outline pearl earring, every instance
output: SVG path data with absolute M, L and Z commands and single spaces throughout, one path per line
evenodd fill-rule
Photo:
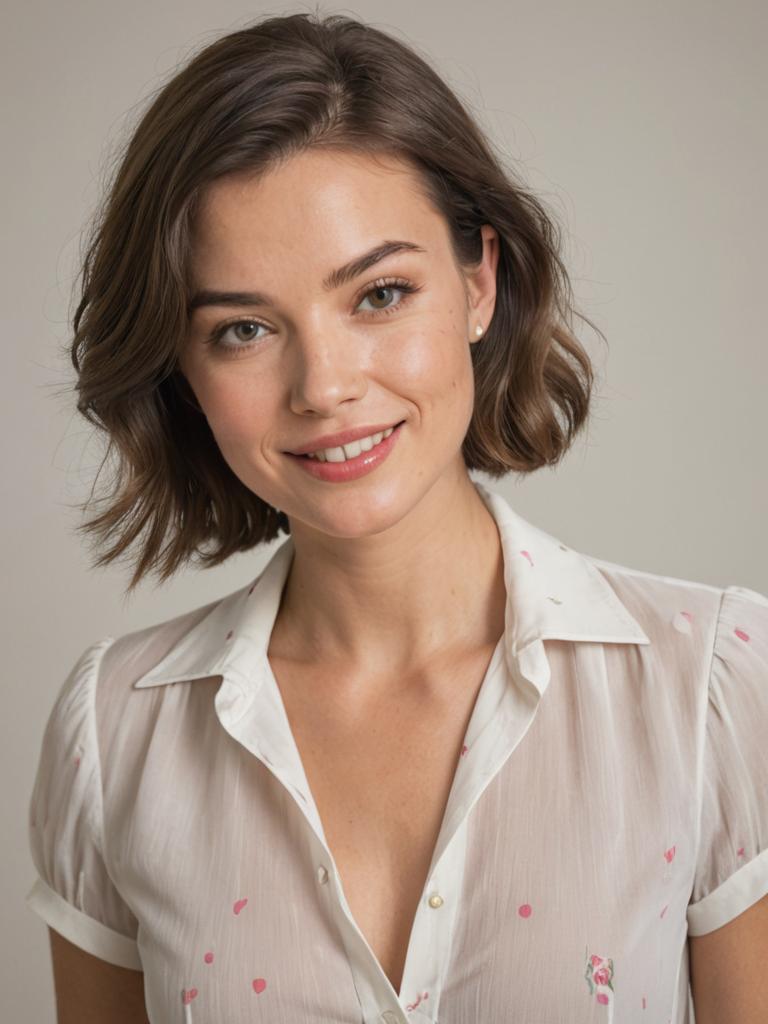
M 478 324 L 476 327 L 476 334 L 479 338 L 483 333 L 483 329 L 482 325 Z

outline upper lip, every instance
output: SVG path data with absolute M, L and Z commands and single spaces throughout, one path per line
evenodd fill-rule
M 340 447 L 357 440 L 386 430 L 396 425 L 401 421 L 391 422 L 380 425 L 371 425 L 352 428 L 332 434 L 324 435 L 315 439 L 310 443 L 299 448 L 290 450 L 289 454 L 301 455 L 311 453 L 328 448 Z

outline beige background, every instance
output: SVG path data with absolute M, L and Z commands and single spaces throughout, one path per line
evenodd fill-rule
M 582 551 L 636 568 L 720 585 L 738 584 L 768 593 L 766 446 L 766 240 L 767 8 L 758 0 L 724 4 L 708 0 L 454 3 L 359 0 L 353 7 L 320 7 L 353 14 L 398 34 L 430 57 L 561 220 L 577 302 L 608 336 L 607 351 L 586 328 L 582 335 L 598 365 L 600 384 L 591 426 L 557 471 L 541 471 L 523 484 L 493 482 L 523 515 Z M 46 927 L 22 903 L 35 874 L 28 854 L 26 813 L 45 720 L 65 675 L 87 643 L 176 615 L 240 586 L 260 568 L 269 552 L 240 557 L 214 572 L 188 572 L 158 591 L 149 583 L 128 603 L 122 599 L 126 570 L 91 571 L 72 505 L 88 493 L 101 451 L 66 390 L 73 372 L 58 350 L 65 340 L 81 230 L 97 199 L 111 157 L 150 96 L 182 60 L 219 35 L 262 15 L 313 8 L 203 0 L 72 0 L 66 4 L 30 0 L 5 9 L 0 69 L 4 132 L 2 241 L 4 604 L 6 700 L 0 747 L 4 832 L 0 982 L 4 1020 L 53 1021 L 53 994 Z

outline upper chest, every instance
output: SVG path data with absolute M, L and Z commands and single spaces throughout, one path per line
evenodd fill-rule
M 399 986 L 415 911 L 424 887 L 472 711 L 494 649 L 476 651 L 435 675 L 392 680 L 391 693 L 380 689 L 377 696 L 363 697 L 353 681 L 324 678 L 316 670 L 309 678 L 306 671 L 287 661 L 270 659 L 291 728 L 345 894 L 356 921 L 396 990 Z
M 347 842 L 358 848 L 375 846 L 380 862 L 394 857 L 399 864 L 404 852 L 430 839 L 440 822 L 458 762 L 466 729 L 493 651 L 491 647 L 475 651 L 452 665 L 408 678 L 392 679 L 390 689 L 379 685 L 367 691 L 365 680 L 340 679 L 337 674 L 312 671 L 283 659 L 270 659 L 291 730 L 329 842 L 341 850 Z

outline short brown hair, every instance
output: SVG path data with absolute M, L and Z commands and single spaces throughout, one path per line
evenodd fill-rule
M 461 451 L 467 467 L 498 477 L 513 471 L 524 474 L 559 461 L 588 417 L 594 369 L 571 327 L 574 313 L 570 283 L 560 255 L 560 229 L 539 201 L 504 165 L 461 101 L 422 56 L 390 34 L 345 16 L 298 13 L 264 19 L 215 40 L 198 53 L 160 89 L 132 132 L 91 228 L 81 272 L 82 285 L 68 350 L 77 373 L 78 409 L 110 442 L 100 467 L 115 453 L 115 471 L 103 511 L 78 526 L 104 548 L 95 565 L 110 564 L 138 540 L 129 592 L 151 570 L 163 582 L 190 559 L 207 568 L 291 530 L 287 517 L 247 488 L 227 465 L 177 363 L 187 332 L 191 286 L 189 253 L 194 214 L 204 187 L 225 174 L 246 170 L 257 173 L 311 146 L 395 155 L 413 164 L 426 195 L 448 223 L 454 257 L 460 266 L 476 265 L 482 256 L 481 225 L 489 222 L 500 235 L 496 309 L 482 341 L 471 346 L 476 404 Z

